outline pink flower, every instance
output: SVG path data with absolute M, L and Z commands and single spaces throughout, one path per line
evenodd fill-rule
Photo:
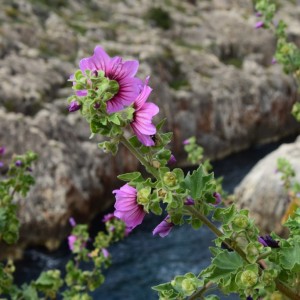
M 106 223 L 107 222 L 111 220 L 115 217 L 113 213 L 109 213 L 105 215 L 104 214 L 104 218 L 103 216 L 102 222 Z
M 72 217 L 70 217 L 69 220 L 70 225 L 73 227 L 77 226 L 76 225 L 76 222 L 74 218 Z
M 170 217 L 168 214 L 165 219 L 159 224 L 155 227 L 153 231 L 153 235 L 159 234 L 161 236 L 159 237 L 164 237 L 168 235 L 174 226 L 174 224 L 170 221 Z
M 172 153 L 168 162 L 168 164 L 169 166 L 174 165 L 177 161 L 174 155 Z
M 74 247 L 74 243 L 76 242 L 77 238 L 75 235 L 70 235 L 68 238 L 68 242 L 70 250 L 73 251 Z
M 255 27 L 256 29 L 261 28 L 264 26 L 264 22 L 262 21 L 258 21 L 257 23 L 256 21 Z
M 219 205 L 222 201 L 221 195 L 219 193 L 215 192 L 214 191 L 213 196 L 215 199 L 215 203 L 212 205 L 216 206 Z
M 149 76 L 147 77 L 144 85 L 140 93 L 134 102 L 134 107 L 135 111 L 134 113 L 133 120 L 130 124 L 133 130 L 140 142 L 146 146 L 152 146 L 155 144 L 151 136 L 156 133 L 156 127 L 152 123 L 152 119 L 157 113 L 158 115 L 159 110 L 158 106 L 153 103 L 145 103 L 150 94 L 152 90 L 148 85 Z
M 137 204 L 137 190 L 127 184 L 126 184 L 118 190 L 114 190 L 113 192 L 115 195 L 116 199 L 114 216 L 124 221 L 126 225 L 130 230 L 141 224 L 146 213 L 145 212 L 142 205 Z
M 185 200 L 184 203 L 184 205 L 191 206 L 189 205 L 194 205 L 195 203 L 194 199 L 192 197 L 188 196 Z
M 0 155 L 4 155 L 6 151 L 6 149 L 3 145 L 1 148 L 0 146 Z
M 134 77 L 137 72 L 139 64 L 137 60 L 127 61 L 123 61 L 122 58 L 117 56 L 112 58 L 104 51 L 102 47 L 96 46 L 93 56 L 85 58 L 80 61 L 79 66 L 83 74 L 88 70 L 93 71 L 96 75 L 98 71 L 104 71 L 104 76 L 111 80 L 115 80 L 119 85 L 119 90 L 115 96 L 107 102 L 107 113 L 113 113 L 122 110 L 126 106 L 131 105 L 137 97 L 140 91 L 141 80 Z M 77 92 L 77 96 L 86 96 L 88 91 L 82 90 Z
M 103 248 L 102 251 L 103 256 L 106 258 L 108 258 L 110 255 L 109 251 L 105 248 Z
M 76 101 L 72 101 L 69 106 L 68 108 L 69 112 L 74 112 L 80 109 L 81 107 L 81 105 Z

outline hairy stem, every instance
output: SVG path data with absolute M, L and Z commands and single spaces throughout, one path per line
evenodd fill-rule
M 120 140 L 129 151 L 137 158 L 150 174 L 152 174 L 156 179 L 160 178 L 158 170 L 153 167 L 136 148 L 133 147 L 127 139 L 123 136 L 121 136 Z M 192 206 L 185 207 L 190 213 L 194 215 L 206 225 L 216 236 L 221 237 L 223 236 L 223 233 L 204 215 L 198 211 Z M 275 281 L 277 289 L 283 294 L 293 300 L 300 300 L 300 296 L 298 295 L 288 287 L 286 286 L 277 279 Z M 229 240 L 225 240 L 224 243 L 230 248 L 237 252 L 243 259 L 249 263 L 244 252 L 239 246 L 235 245 Z M 192 295 L 189 299 L 193 300 L 194 299 L 201 298 L 203 293 L 199 294 L 202 289 Z
M 159 179 L 159 172 L 151 165 L 150 164 L 139 151 L 137 151 L 135 147 L 133 147 L 127 139 L 123 136 L 121 136 L 120 140 L 127 149 L 135 156 L 146 169 L 148 172 L 158 179 Z

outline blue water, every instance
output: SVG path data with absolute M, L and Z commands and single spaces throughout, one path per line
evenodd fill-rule
M 157 299 L 156 293 L 149 287 L 171 280 L 174 276 L 190 272 L 197 274 L 204 268 L 209 265 L 210 257 L 208 246 L 212 245 L 213 236 L 206 227 L 196 231 L 187 226 L 174 228 L 169 236 L 162 238 L 152 235 L 153 229 L 163 218 L 149 215 L 145 219 L 143 224 L 138 227 L 123 241 L 112 246 L 109 250 L 112 256 L 113 263 L 111 267 L 105 271 L 106 281 L 93 295 L 93 299 L 122 300 L 138 300 L 143 299 L 148 300 Z M 215 177 L 224 176 L 224 189 L 230 193 L 234 188 L 250 170 L 257 161 L 279 146 L 279 142 L 264 146 L 258 146 L 247 151 L 236 154 L 214 163 Z M 51 268 L 58 268 L 62 270 L 70 256 L 66 240 L 57 251 L 50 253 L 43 249 L 29 249 L 25 251 L 24 259 L 17 263 L 16 279 L 18 283 L 25 282 L 38 277 L 40 272 Z M 94 232 L 102 217 L 100 215 L 93 223 L 92 227 Z M 221 299 L 239 299 L 235 296 L 231 295 L 227 297 L 221 295 Z

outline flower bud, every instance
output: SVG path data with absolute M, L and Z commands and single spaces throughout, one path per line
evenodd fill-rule
M 196 287 L 193 281 L 189 279 L 184 279 L 182 282 L 182 288 L 183 292 L 187 295 L 191 295 L 195 289 Z
M 177 183 L 177 179 L 175 173 L 171 172 L 167 172 L 167 174 L 166 172 L 163 178 L 163 181 L 166 185 L 170 187 L 174 187 Z
M 254 244 L 250 244 L 248 245 L 246 250 L 248 255 L 253 256 L 257 256 L 259 255 L 259 251 L 255 245 Z
M 157 169 L 159 169 L 161 165 L 159 161 L 157 160 L 153 160 L 152 162 L 152 166 Z
M 248 217 L 244 215 L 238 215 L 240 216 L 236 216 L 233 221 L 233 224 L 238 227 L 242 229 L 243 229 L 247 228 L 248 224 Z
M 245 270 L 241 275 L 241 281 L 246 287 L 250 287 L 256 284 L 258 279 L 258 278 L 257 274 L 253 271 L 249 270 Z
M 137 192 L 137 202 L 142 205 L 145 205 L 149 203 L 149 196 L 151 192 L 152 191 L 148 188 L 143 188 Z
M 158 196 L 162 198 L 164 198 L 165 197 L 167 193 L 164 189 L 160 189 L 159 191 L 158 189 Z
M 283 298 L 282 294 L 280 292 L 276 291 L 272 293 L 270 297 L 270 300 L 282 300 Z

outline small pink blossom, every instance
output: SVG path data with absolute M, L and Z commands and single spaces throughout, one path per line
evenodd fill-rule
M 184 202 L 184 204 L 188 206 L 196 204 L 195 203 L 195 202 L 193 198 L 189 196 L 188 196 Z
M 264 22 L 262 21 L 258 21 L 257 23 L 256 21 L 255 27 L 256 29 L 261 28 L 264 26 Z
M 76 242 L 77 238 L 75 235 L 70 235 L 68 238 L 68 242 L 70 250 L 73 251 L 74 249 L 74 243 Z
M 1 148 L 0 146 L 0 155 L 4 155 L 6 151 L 6 149 L 3 145 Z
M 77 226 L 76 225 L 76 222 L 74 218 L 72 217 L 70 217 L 69 220 L 70 225 L 73 227 Z
M 108 258 L 110 255 L 109 251 L 105 248 L 103 248 L 102 251 L 103 256 L 106 258 Z
M 215 206 L 219 205 L 222 201 L 221 195 L 219 193 L 215 192 L 214 191 L 213 196 L 215 199 L 215 203 L 214 204 Z
M 174 226 L 174 224 L 170 221 L 170 217 L 168 214 L 165 219 L 155 227 L 153 231 L 153 235 L 159 234 L 161 238 L 162 237 L 166 237 L 170 232 Z
M 81 107 L 81 105 L 76 101 L 72 101 L 69 106 L 68 108 L 69 112 L 74 112 L 80 109 Z
M 158 115 L 159 110 L 158 106 L 153 103 L 146 102 L 152 90 L 148 85 L 149 76 L 146 80 L 144 85 L 140 93 L 134 102 L 134 107 L 135 111 L 134 113 L 133 120 L 130 124 L 134 132 L 141 143 L 146 146 L 152 146 L 155 144 L 151 136 L 156 133 L 156 127 L 152 123 L 152 119 L 157 113 Z
M 109 213 L 105 215 L 104 216 L 102 220 L 102 222 L 106 223 L 107 222 L 113 219 L 114 218 L 115 218 L 114 214 L 113 213 Z
M 183 142 L 183 145 L 189 145 L 190 144 L 190 140 L 189 139 L 185 139 Z
M 133 229 L 140 224 L 141 224 L 146 214 L 142 205 L 137 204 L 137 191 L 134 187 L 130 187 L 127 183 L 118 190 L 114 190 L 113 192 L 115 195 L 116 199 L 114 216 L 124 221 L 127 227 L 132 230 Z
M 119 90 L 115 96 L 107 102 L 107 113 L 113 113 L 121 110 L 125 107 L 131 105 L 137 97 L 140 91 L 141 80 L 135 77 L 138 69 L 139 63 L 137 60 L 127 61 L 123 61 L 121 57 L 116 56 L 111 58 L 104 50 L 102 47 L 96 45 L 93 56 L 85 58 L 80 61 L 79 66 L 84 76 L 86 70 L 93 71 L 95 75 L 99 71 L 103 71 L 105 77 L 111 80 L 115 80 L 119 85 Z M 87 90 L 76 91 L 78 96 L 87 96 Z
M 174 165 L 177 161 L 174 155 L 172 153 L 168 162 L 168 164 L 169 166 Z
M 272 64 L 276 64 L 277 62 L 277 61 L 275 57 L 273 57 L 271 63 Z

